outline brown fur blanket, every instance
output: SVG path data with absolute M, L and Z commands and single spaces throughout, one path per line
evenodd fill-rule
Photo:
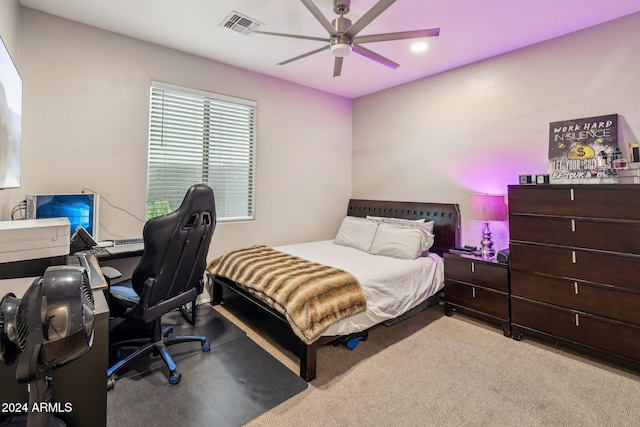
M 366 310 L 366 300 L 360 284 L 354 276 L 340 269 L 315 263 L 310 261 L 277 251 L 266 246 L 255 246 L 228 253 L 209 263 L 207 269 L 209 273 L 225 277 L 237 283 L 254 295 L 265 301 L 286 317 L 297 336 L 306 344 L 310 344 L 319 338 L 326 328 L 342 319 Z

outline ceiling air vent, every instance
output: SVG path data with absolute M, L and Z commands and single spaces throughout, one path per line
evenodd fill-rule
M 251 31 L 263 24 L 253 19 L 241 14 L 236 12 L 232 12 L 222 23 L 221 25 L 239 33 L 247 35 L 251 33 Z

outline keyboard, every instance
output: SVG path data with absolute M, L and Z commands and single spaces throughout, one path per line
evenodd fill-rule
M 132 254 L 139 251 L 141 254 L 144 248 L 144 243 L 135 243 L 133 244 L 124 244 L 111 246 L 106 248 L 109 255 L 126 254 Z
M 89 254 L 99 256 L 104 255 L 108 255 L 109 253 L 106 248 L 102 247 L 97 247 L 97 246 L 93 248 L 88 250 L 82 251 L 83 252 L 86 254 Z
M 128 238 L 126 239 L 119 239 L 113 240 L 113 246 L 130 245 L 139 244 L 144 243 L 144 242 L 143 238 Z

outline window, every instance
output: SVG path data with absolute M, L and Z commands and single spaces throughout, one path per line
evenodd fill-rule
M 225 96 L 152 82 L 151 88 L 148 185 L 147 196 L 147 219 L 175 210 L 180 204 L 188 188 L 193 184 L 206 183 L 214 190 L 218 220 L 240 220 L 253 219 L 254 209 L 256 125 L 257 103 Z

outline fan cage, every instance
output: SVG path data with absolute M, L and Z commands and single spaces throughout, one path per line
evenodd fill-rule
M 22 298 L 19 303 L 16 318 L 16 341 L 21 351 L 25 349 L 27 343 L 28 329 L 28 322 L 30 306 L 26 298 Z

